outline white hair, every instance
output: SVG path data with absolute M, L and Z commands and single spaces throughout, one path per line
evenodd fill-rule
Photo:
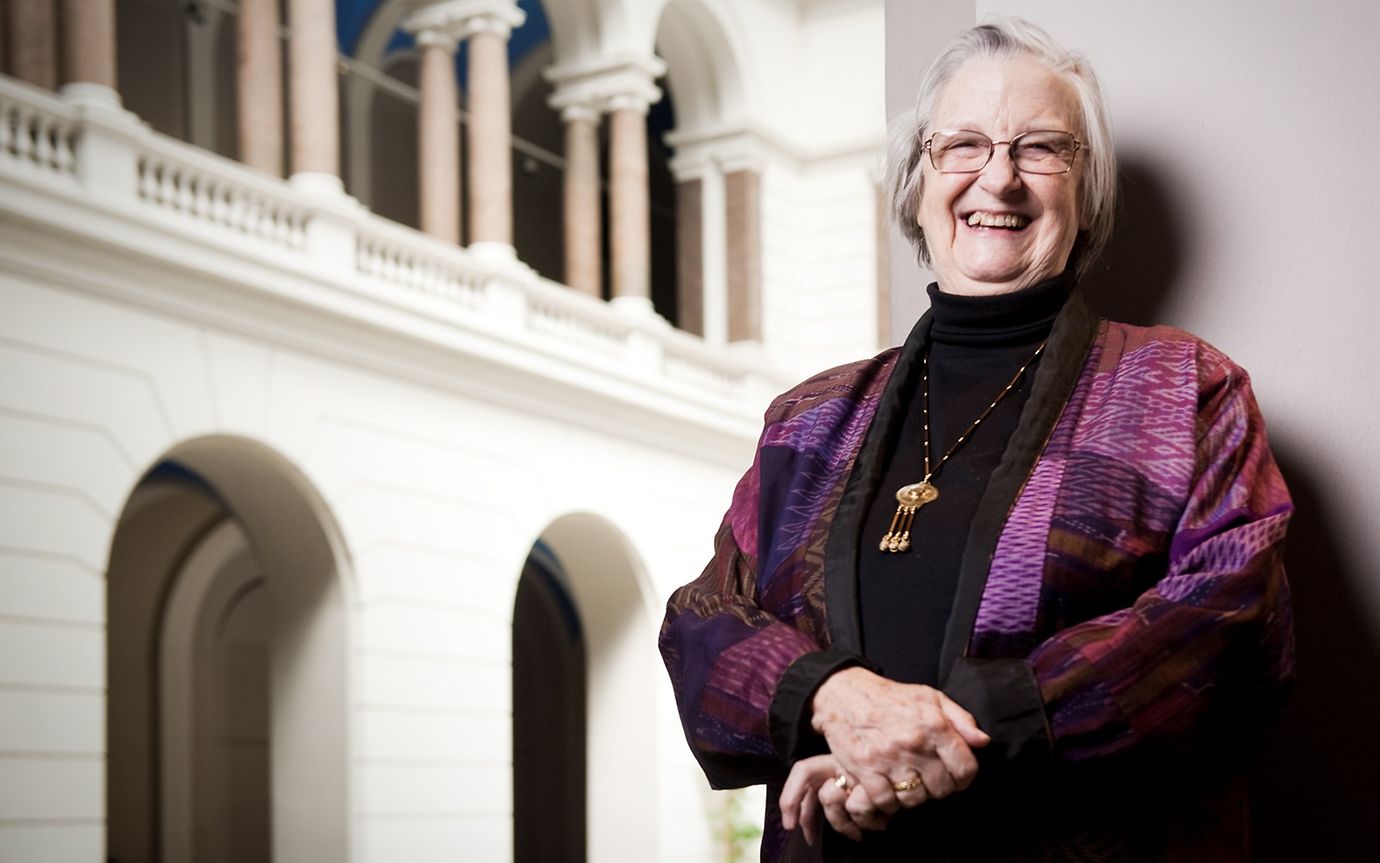
M 1084 158 L 1080 194 L 1081 219 L 1089 228 L 1080 230 L 1070 259 L 1080 277 L 1089 271 L 1110 236 L 1115 211 L 1117 167 L 1105 105 L 1095 73 L 1085 56 L 1062 48 L 1045 30 L 1021 18 L 997 18 L 961 32 L 927 69 L 921 81 L 914 112 L 897 117 L 891 125 L 887 167 L 887 183 L 892 214 L 902 232 L 914 245 L 921 263 L 929 266 L 930 254 L 918 217 L 923 185 L 924 143 L 942 90 L 960 68 L 971 60 L 1028 55 L 1043 63 L 1073 87 L 1080 106 L 1082 128 L 1074 132 L 1081 139 Z

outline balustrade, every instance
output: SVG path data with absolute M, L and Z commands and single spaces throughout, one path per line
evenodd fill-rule
M 622 309 L 540 277 L 520 262 L 481 256 L 376 216 L 344 195 L 316 193 L 155 132 L 131 114 L 115 108 L 95 110 L 11 79 L 0 78 L 0 185 L 49 195 L 66 207 L 63 231 L 81 233 L 81 214 L 117 216 L 120 232 L 143 233 L 144 247 L 157 247 L 162 236 L 203 247 L 207 261 L 239 260 L 246 269 L 216 272 L 221 279 L 240 279 L 255 289 L 264 267 L 277 267 L 286 279 L 309 277 L 351 298 L 366 297 L 439 323 L 525 352 L 524 367 L 551 361 L 582 366 L 612 384 L 630 382 L 676 400 L 711 408 L 745 429 L 755 424 L 765 399 L 788 382 L 767 369 L 761 350 L 726 352 L 637 309 Z M 19 206 L 14 195 L 2 194 L 0 210 Z

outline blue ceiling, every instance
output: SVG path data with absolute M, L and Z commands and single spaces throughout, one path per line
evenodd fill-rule
M 508 44 L 510 68 L 517 65 L 528 53 L 550 39 L 549 22 L 540 0 L 518 0 L 517 5 L 527 15 L 524 24 L 513 31 Z M 341 52 L 351 56 L 355 54 L 359 40 L 383 0 L 336 0 L 337 41 Z M 649 111 L 649 124 L 658 142 L 662 133 L 675 127 L 674 110 L 668 94 Z M 393 34 L 387 48 L 387 53 L 409 50 L 414 46 L 413 36 L 400 29 Z M 465 87 L 467 75 L 467 47 L 462 43 L 456 55 L 456 71 L 461 90 Z
M 341 52 L 353 56 L 359 41 L 373 15 L 384 0 L 336 0 L 337 39 Z M 549 23 L 540 0 L 518 0 L 517 5 L 526 15 L 526 22 L 514 31 L 509 41 L 510 66 L 515 65 L 533 49 L 547 41 L 550 36 Z M 394 34 L 388 46 L 389 53 L 410 49 L 414 43 L 411 35 L 399 29 Z M 464 81 L 464 45 L 456 62 L 462 85 Z

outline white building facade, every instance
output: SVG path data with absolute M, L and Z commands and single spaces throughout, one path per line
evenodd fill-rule
M 689 756 L 654 642 L 666 595 L 700 570 L 771 396 L 811 371 L 874 352 L 887 325 L 876 185 L 884 129 L 881 0 L 584 0 L 337 3 L 321 0 L 170 2 L 8 3 L 0 94 L 0 859 L 18 861 L 349 861 L 546 859 L 532 835 L 557 836 L 575 861 L 729 860 L 724 810 Z M 182 77 L 160 82 L 143 53 L 121 60 L 117 47 L 168 35 Z M 413 151 L 402 167 L 383 97 L 406 103 Z M 657 207 L 654 171 L 664 138 L 675 207 Z M 523 137 L 535 99 L 559 145 Z M 512 49 L 536 18 L 550 31 L 514 63 Z M 664 134 L 646 115 L 671 97 L 675 122 Z M 550 796 L 561 810 L 540 821 L 524 813 Z M 374 212 L 402 199 L 415 208 L 394 220 Z M 648 224 L 660 217 L 674 227 L 660 246 Z

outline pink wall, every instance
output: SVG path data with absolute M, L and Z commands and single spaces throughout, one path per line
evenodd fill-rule
M 1018 14 L 1043 25 L 1066 44 L 1091 56 L 1103 79 L 1123 167 L 1124 208 L 1105 268 L 1089 286 L 1113 317 L 1176 324 L 1211 340 L 1250 370 L 1279 457 L 1299 506 L 1288 552 L 1299 634 L 1299 687 L 1256 780 L 1260 859 L 1380 859 L 1380 838 L 1365 825 L 1380 808 L 1380 789 L 1368 778 L 1380 774 L 1380 586 L 1380 398 L 1372 392 L 1380 382 L 1380 259 L 1375 238 L 1380 221 L 1380 55 L 1373 42 L 1380 29 L 1380 4 L 1158 0 L 1154 3 L 1093 3 L 1058 0 L 978 2 L 888 0 L 888 105 L 904 105 L 938 35 L 993 14 Z M 901 335 L 925 302 L 911 287 L 920 282 L 907 250 L 894 253 L 894 329 Z

